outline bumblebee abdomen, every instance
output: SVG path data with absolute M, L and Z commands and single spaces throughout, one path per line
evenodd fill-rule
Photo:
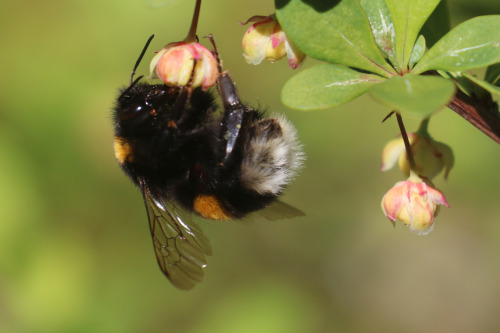
M 199 195 L 195 197 L 193 207 L 195 212 L 208 219 L 221 220 L 236 218 L 242 218 L 248 214 L 266 207 L 278 198 L 300 168 L 304 159 L 300 143 L 298 141 L 295 128 L 282 116 L 274 118 L 255 118 L 249 122 L 243 122 L 241 138 L 233 150 L 228 164 L 222 164 L 218 172 L 209 172 L 202 176 L 216 175 L 208 187 L 203 187 L 203 193 L 209 193 L 209 195 Z
M 195 196 L 193 204 L 193 209 L 196 213 L 204 218 L 214 220 L 230 220 L 235 218 L 221 203 L 221 201 L 214 195 L 208 195 L 203 194 Z
M 290 182 L 301 167 L 304 159 L 302 148 L 297 138 L 296 130 L 290 122 L 281 116 L 276 118 L 264 118 L 255 123 L 255 127 L 254 134 L 248 139 L 240 170 L 243 186 L 261 195 L 279 195 Z

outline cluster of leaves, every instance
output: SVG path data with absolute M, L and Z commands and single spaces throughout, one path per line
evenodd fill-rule
M 481 16 L 468 20 L 450 30 L 448 8 L 445 0 L 275 0 L 276 15 L 287 36 L 308 56 L 326 62 L 299 72 L 286 83 L 282 91 L 282 101 L 290 108 L 305 110 L 330 108 L 347 102 L 367 92 L 376 100 L 403 115 L 425 118 L 448 104 L 455 94 L 457 87 L 468 95 L 479 92 L 500 95 L 500 15 Z M 479 79 L 465 71 L 488 66 L 484 79 Z

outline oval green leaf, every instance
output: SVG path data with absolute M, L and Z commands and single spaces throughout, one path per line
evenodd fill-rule
M 428 117 L 434 112 L 444 107 L 450 101 L 453 96 L 455 91 L 455 87 L 452 81 L 436 76 L 421 76 L 410 74 L 405 74 L 407 75 L 394 77 L 381 84 L 371 87 L 370 94 L 374 99 L 404 115 L 421 118 Z
M 343 64 L 350 67 L 358 68 L 387 77 L 396 72 L 386 61 L 374 40 L 368 20 L 361 6 L 357 0 L 334 0 L 330 1 L 318 0 L 303 1 L 299 0 L 275 0 L 276 12 L 277 17 L 288 38 L 300 49 L 309 56 L 331 63 Z
M 406 70 L 413 48 L 414 44 L 421 29 L 424 24 L 441 0 L 386 0 L 386 2 L 390 12 L 396 34 L 396 52 L 398 64 L 396 65 L 402 70 Z
M 440 40 L 426 53 L 418 64 L 414 68 L 413 73 L 418 74 L 430 70 L 461 71 L 483 67 L 500 62 L 500 15 L 483 16 L 476 17 L 460 24 L 453 29 Z
M 322 64 L 302 71 L 287 81 L 282 90 L 281 97 L 284 104 L 288 107 L 300 110 L 312 110 L 323 109 L 333 107 L 350 101 L 366 92 L 373 85 L 384 81 L 385 79 L 380 76 L 362 73 L 341 65 L 331 64 Z

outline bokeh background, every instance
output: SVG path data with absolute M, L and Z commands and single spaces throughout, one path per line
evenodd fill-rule
M 284 109 L 279 98 L 280 88 L 292 73 L 284 62 L 251 67 L 242 60 L 240 42 L 245 29 L 237 23 L 254 15 L 274 12 L 271 0 L 238 1 L 216 0 L 204 1 L 198 34 L 214 33 L 226 68 L 230 70 L 245 101 L 285 113 L 296 125 L 308 156 L 306 168 L 288 190 L 283 200 L 305 211 L 306 217 L 274 222 L 259 220 L 251 223 L 199 221 L 214 246 L 204 282 L 189 293 L 173 288 L 157 267 L 140 192 L 121 174 L 113 155 L 110 111 L 119 86 L 126 84 L 135 61 L 149 34 L 157 34 L 138 72 L 144 75 L 153 52 L 168 42 L 183 39 L 187 33 L 194 1 L 184 0 L 157 10 L 138 0 L 34 1 L 2 1 L 0 5 L 0 332 L 392 332 L 492 332 L 500 328 L 500 177 L 500 147 L 449 109 L 434 117 L 429 128 L 436 139 L 452 145 L 457 162 L 447 182 L 440 178 L 435 183 L 445 193 L 452 208 L 442 210 L 431 235 L 417 237 L 399 223 L 394 229 L 379 209 L 382 195 L 396 182 L 405 178 L 396 170 L 380 173 L 380 153 L 385 143 L 398 133 L 395 121 L 380 122 L 388 111 L 365 96 L 336 109 L 306 113 Z M 476 15 L 500 13 L 498 0 L 451 0 L 453 25 Z M 417 122 L 407 121 L 408 130 L 416 129 Z M 308 59 L 303 67 L 314 65 L 314 60 Z

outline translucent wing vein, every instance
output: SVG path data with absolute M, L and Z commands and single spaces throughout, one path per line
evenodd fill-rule
M 158 263 L 162 271 L 175 286 L 181 289 L 188 290 L 193 288 L 197 283 L 201 282 L 204 276 L 204 269 L 207 263 L 206 255 L 211 255 L 211 246 L 207 237 L 203 234 L 201 230 L 193 221 L 190 215 L 184 212 L 171 203 L 157 200 L 151 193 L 148 188 L 143 185 L 143 191 L 144 199 L 147 211 L 154 248 Z

